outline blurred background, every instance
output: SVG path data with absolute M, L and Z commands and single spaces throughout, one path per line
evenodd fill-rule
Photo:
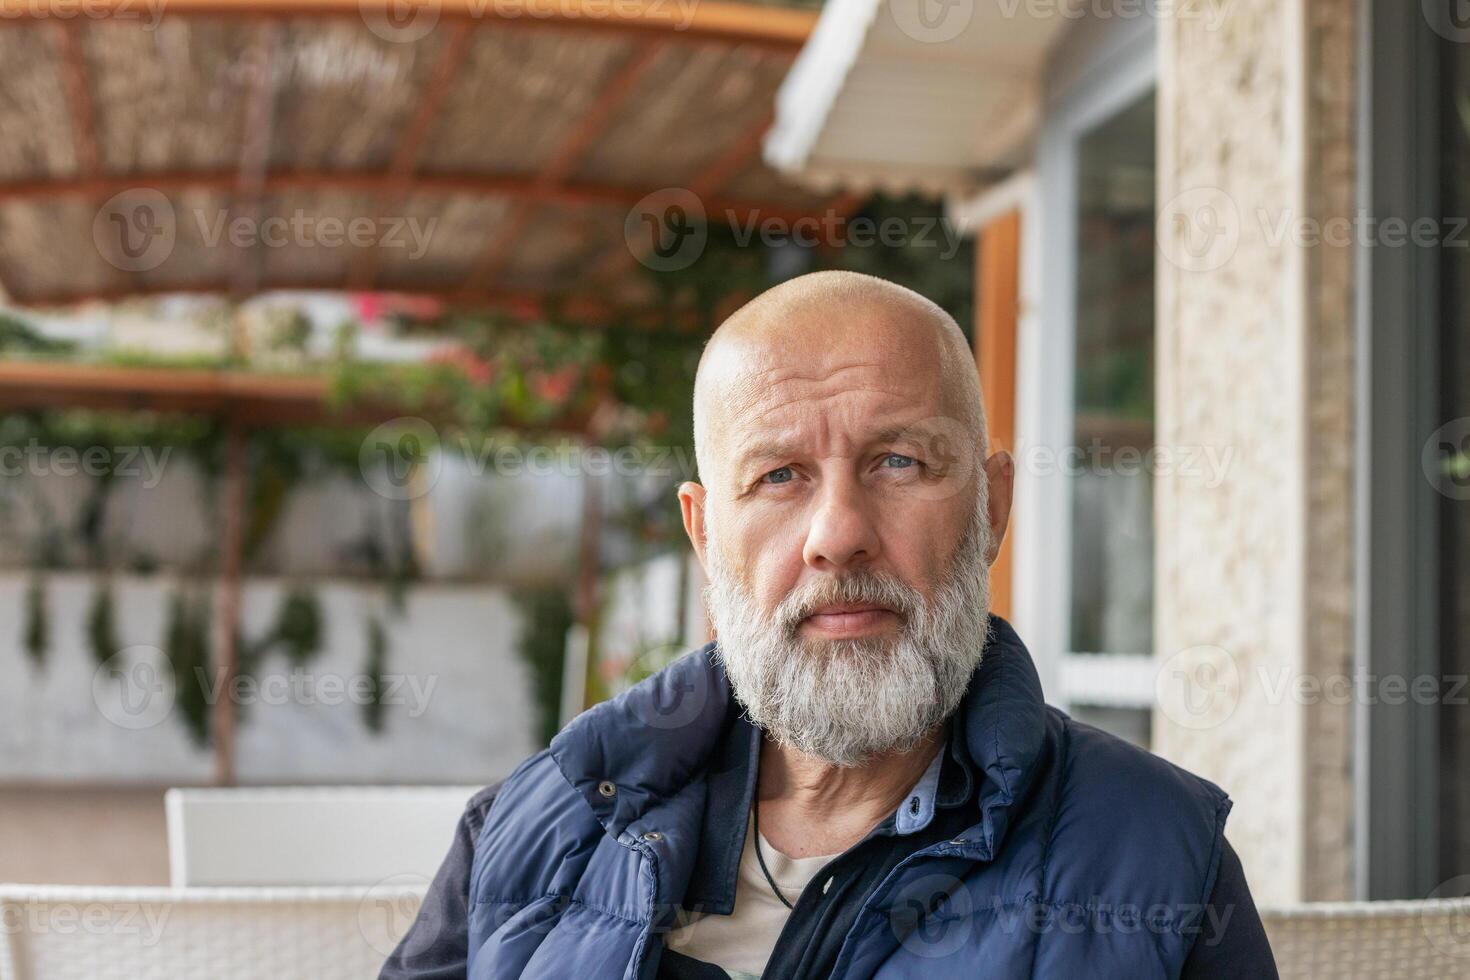
M 0 0 L 0 782 L 0 882 L 104 885 L 179 884 L 167 788 L 478 786 L 500 779 L 583 708 L 619 692 L 710 635 L 673 488 L 695 475 L 688 408 L 701 343 L 737 305 L 776 282 L 816 268 L 857 269 L 907 284 L 948 308 L 972 338 L 994 441 L 1019 460 L 1014 524 L 995 574 L 996 605 L 1031 646 L 1050 702 L 1220 783 L 1237 802 L 1228 830 L 1261 905 L 1470 895 L 1470 564 L 1469 254 L 1470 24 L 1452 2 L 1380 0 L 844 0 L 760 5 L 719 0 Z

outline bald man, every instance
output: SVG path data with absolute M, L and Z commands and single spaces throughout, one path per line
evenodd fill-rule
M 934 303 L 896 284 L 850 273 L 817 273 L 776 286 L 739 310 L 711 338 L 697 371 L 693 416 L 700 482 L 679 487 L 684 527 L 709 580 L 705 598 L 718 640 L 570 723 L 546 750 L 473 799 L 418 920 L 384 968 L 383 977 L 718 980 L 759 978 L 1275 977 L 1275 967 L 1238 860 L 1222 836 L 1230 801 L 1219 788 L 1045 705 L 1031 659 L 1010 625 L 989 613 L 989 573 L 1009 518 L 1015 464 L 1005 452 L 989 453 L 974 358 L 958 325 Z

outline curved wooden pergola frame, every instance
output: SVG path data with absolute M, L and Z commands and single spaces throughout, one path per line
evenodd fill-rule
M 683 126 L 689 166 L 672 182 L 698 196 L 709 213 L 794 220 L 854 209 L 857 198 L 828 199 L 787 185 L 764 167 L 759 150 L 771 120 L 775 87 L 816 22 L 816 11 L 703 0 L 227 0 L 0 0 L 0 44 L 44 47 L 36 73 L 40 101 L 54 91 L 55 112 L 0 103 L 0 126 L 33 127 L 48 151 L 0 161 L 0 296 L 30 306 L 122 299 L 156 293 L 212 293 L 240 299 L 275 288 L 423 293 L 532 315 L 553 297 L 562 312 L 594 323 L 614 305 L 636 259 L 621 235 L 624 216 L 644 195 L 670 186 L 670 126 Z M 169 196 L 213 193 L 235 212 L 260 216 L 281 196 L 358 195 L 368 214 L 381 217 L 417 195 L 446 209 L 494 201 L 500 218 L 482 229 L 452 258 L 416 270 L 389 270 L 381 248 L 358 249 L 329 273 L 284 276 L 271 270 L 259 247 L 234 253 L 224 275 L 204 261 L 184 262 L 190 273 L 168 276 L 82 268 L 93 246 L 89 216 L 110 196 L 143 186 Z M 325 382 L 312 379 L 0 362 L 0 409 L 78 407 L 206 412 L 226 419 L 228 436 L 216 653 L 223 690 L 237 673 L 243 512 L 247 482 L 246 431 L 258 426 L 372 419 L 375 408 L 346 417 L 329 409 Z M 247 32 L 246 57 L 252 67 L 219 130 L 239 151 L 229 167 L 164 166 L 140 168 L 111 152 L 99 125 L 111 113 L 126 107 L 101 75 L 98 34 L 154 16 L 192 26 L 228 22 Z M 293 139 L 277 119 L 276 104 L 283 96 L 271 69 L 288 31 L 315 20 L 373 46 L 383 39 L 370 28 L 416 16 L 433 20 L 431 32 L 402 43 L 419 47 L 433 63 L 414 83 L 410 112 L 393 121 L 392 153 L 378 164 L 328 167 L 272 166 L 277 141 Z M 435 137 L 474 67 L 476 45 L 492 34 L 522 46 L 529 62 L 579 38 L 607 39 L 605 70 L 581 92 L 569 117 L 545 121 L 556 133 L 536 167 L 507 173 L 491 166 L 455 168 L 435 159 Z M 569 283 L 519 282 L 520 252 L 542 223 L 561 219 L 605 249 L 571 248 Z M 600 503 L 592 486 L 585 500 L 577 608 L 584 624 L 595 608 Z M 235 711 L 227 698 L 213 712 L 217 782 L 234 782 Z M 605 146 L 622 128 L 647 134 L 635 149 Z M 749 94 L 734 100 L 717 89 L 738 82 Z M 33 261 L 37 252 L 60 266 L 50 275 Z M 598 173 L 609 156 L 621 175 Z M 712 58 L 730 70 L 706 70 Z
M 32 31 L 53 52 L 40 63 L 55 74 L 65 120 L 35 118 L 36 127 L 65 130 L 47 133 L 54 159 L 70 154 L 74 166 L 0 169 L 0 291 L 21 305 L 51 305 L 171 292 L 220 293 L 240 298 L 273 289 L 424 292 L 467 305 L 512 305 L 524 311 L 538 294 L 607 301 L 610 285 L 625 284 L 633 259 L 622 242 L 621 219 L 645 195 L 672 185 L 692 191 L 711 213 L 744 223 L 756 216 L 790 222 L 856 206 L 853 199 L 832 200 L 786 184 L 763 165 L 759 148 L 772 120 L 774 89 L 815 23 L 816 11 L 704 0 L 0 0 L 0 44 L 8 31 Z M 320 201 L 323 195 L 355 195 L 370 218 L 401 210 L 410 196 L 433 199 L 445 213 L 468 202 L 492 203 L 501 210 L 472 253 L 437 259 L 431 275 L 400 267 L 388 270 L 382 248 L 355 248 L 344 268 L 303 276 L 284 259 L 273 272 L 257 246 L 210 275 L 136 275 L 97 268 L 95 276 L 46 277 L 4 255 L 6 209 L 29 209 L 44 217 L 30 225 L 67 224 L 71 242 L 87 231 L 64 207 L 80 201 L 92 208 L 122 191 L 143 187 L 174 197 L 200 191 L 221 196 L 233 213 L 260 216 L 286 195 Z M 99 30 L 153 30 L 173 21 L 191 26 L 236 23 L 248 36 L 244 88 L 218 123 L 221 138 L 239 146 L 233 166 L 202 169 L 180 164 L 140 168 L 110 152 L 100 123 L 121 108 L 148 109 L 117 102 L 116 63 L 98 64 Z M 286 33 L 314 21 L 354 33 L 366 50 L 406 24 L 415 25 L 391 51 L 410 51 L 432 61 L 431 68 L 412 80 L 412 112 L 383 122 L 392 135 L 392 156 L 369 165 L 283 168 L 272 164 L 273 152 L 299 135 L 284 129 L 275 105 L 296 95 L 272 75 Z M 491 36 L 524 49 L 525 64 L 534 65 L 558 44 L 594 43 L 618 48 L 590 82 L 562 72 L 568 83 L 585 84 L 572 115 L 543 121 L 557 136 L 536 167 L 509 172 L 490 166 L 457 167 L 435 157 L 447 110 L 476 80 L 475 46 Z M 521 246 L 539 227 L 560 221 L 569 236 L 601 237 L 604 248 L 574 276 L 557 276 L 553 260 L 537 282 L 518 282 Z M 635 152 L 619 144 L 616 180 L 596 174 L 613 138 L 635 130 L 648 138 Z M 671 142 L 699 147 L 697 165 L 678 173 L 665 166 Z M 724 58 L 728 74 L 679 69 L 702 58 Z M 485 143 L 514 145 L 524 132 L 486 130 Z M 740 81 L 750 95 L 733 103 L 716 90 Z M 640 152 L 648 176 L 638 180 Z

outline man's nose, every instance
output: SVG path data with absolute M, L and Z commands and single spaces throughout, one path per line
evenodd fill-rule
M 812 517 L 804 547 L 803 558 L 807 565 L 819 570 L 832 571 L 869 562 L 876 558 L 879 550 L 879 538 L 872 516 L 856 487 L 832 485 L 825 490 Z

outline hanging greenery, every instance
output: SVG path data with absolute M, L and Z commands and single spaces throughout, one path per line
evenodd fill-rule
M 364 725 L 375 735 L 382 733 L 384 727 L 383 698 L 386 687 L 385 677 L 388 651 L 388 645 L 386 629 L 380 617 L 372 614 L 366 623 L 366 658 L 364 673 L 369 683 L 370 698 L 362 704 Z
M 522 592 L 514 598 L 521 615 L 522 625 L 517 642 L 517 652 L 530 671 L 538 737 L 541 744 L 548 744 L 558 731 L 559 725 L 567 635 L 575 621 L 571 600 L 564 589 L 554 587 Z
M 23 630 L 23 645 L 33 663 L 39 666 L 43 665 L 46 652 L 49 646 L 50 634 L 46 582 L 44 574 L 39 571 L 34 571 L 30 579 L 25 596 L 25 624 Z
M 87 617 L 86 628 L 89 643 L 94 659 L 99 665 L 104 663 L 122 648 L 116 633 L 113 586 L 110 578 L 102 578 L 94 589 L 91 607 Z
M 323 646 L 323 618 L 318 597 L 314 591 L 299 585 L 288 590 L 282 600 L 275 625 L 264 641 L 263 649 L 277 646 L 282 649 L 289 663 L 297 667 L 304 666 Z
M 209 695 L 214 677 L 210 639 L 211 604 L 209 592 L 180 585 L 171 596 L 163 644 L 163 649 L 174 673 L 177 693 L 176 702 L 180 717 L 195 744 L 204 747 L 212 741 Z

